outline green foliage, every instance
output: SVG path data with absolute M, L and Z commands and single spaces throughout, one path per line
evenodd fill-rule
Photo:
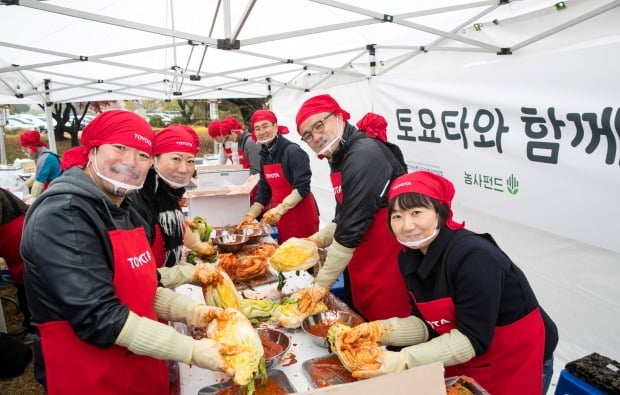
M 166 124 L 161 116 L 157 115 L 152 115 L 154 116 L 149 117 L 149 123 L 152 127 L 157 128 L 162 128 L 166 126 Z
M 175 116 L 170 123 L 173 124 L 182 124 L 184 125 L 189 123 L 189 122 L 186 117 L 179 115 L 180 116 Z
M 28 113 L 30 110 L 30 105 L 26 104 L 15 104 L 12 106 L 15 114 Z

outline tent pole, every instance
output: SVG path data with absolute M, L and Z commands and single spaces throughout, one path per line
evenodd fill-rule
M 57 154 L 56 142 L 55 137 L 55 132 L 52 121 L 51 109 L 52 103 L 50 99 L 50 85 L 51 79 L 44 79 L 45 96 L 45 100 L 44 107 L 46 118 L 48 133 L 48 140 L 50 148 L 52 152 Z
M 6 114 L 6 106 L 0 106 L 0 165 L 7 165 L 7 158 L 5 142 L 5 136 Z

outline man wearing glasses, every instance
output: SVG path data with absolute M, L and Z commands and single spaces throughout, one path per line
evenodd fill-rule
M 407 292 L 397 264 L 398 244 L 389 232 L 387 225 L 387 191 L 391 181 L 406 172 L 388 148 L 360 132 L 348 122 L 350 116 L 330 95 L 319 95 L 309 99 L 301 106 L 296 117 L 297 128 L 302 138 L 320 159 L 327 158 L 330 166 L 332 186 L 337 203 L 335 217 L 331 223 L 309 238 L 322 248 L 329 247 L 324 265 L 318 273 L 312 286 L 298 291 L 299 307 L 302 311 L 308 311 L 327 294 L 339 275 L 345 273 L 345 301 L 368 320 L 385 319 L 391 317 L 405 317 L 410 315 Z

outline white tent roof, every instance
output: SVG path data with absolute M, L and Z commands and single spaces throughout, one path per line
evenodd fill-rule
M 555 0 L 495 0 L 487 1 L 441 0 L 408 1 L 396 0 L 314 0 L 212 0 L 190 1 L 158 0 L 49 0 L 2 0 L 0 9 L 0 103 L 53 102 L 70 102 L 94 100 L 253 97 L 268 97 L 283 89 L 312 90 L 342 82 L 360 80 L 385 73 L 414 57 L 424 55 L 426 51 L 480 52 L 491 58 L 502 52 L 515 52 L 550 35 L 617 6 L 620 2 L 607 0 L 568 0 L 566 9 L 556 11 Z M 520 21 L 539 18 L 541 22 L 536 29 L 521 29 Z M 376 67 L 371 67 L 372 57 L 369 48 L 375 48 Z

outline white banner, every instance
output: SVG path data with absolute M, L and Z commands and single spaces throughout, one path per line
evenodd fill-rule
M 451 66 L 428 67 L 421 73 L 417 67 L 375 78 L 371 82 L 373 110 L 388 118 L 388 139 L 400 145 L 411 170 L 424 169 L 444 175 L 455 184 L 457 202 L 481 211 L 597 246 L 620 252 L 616 227 L 620 221 L 620 79 L 617 72 L 620 45 L 616 42 L 535 54 L 521 57 L 517 55 L 497 56 L 496 61 L 467 64 L 460 58 L 460 66 L 448 55 L 433 53 L 433 63 Z

